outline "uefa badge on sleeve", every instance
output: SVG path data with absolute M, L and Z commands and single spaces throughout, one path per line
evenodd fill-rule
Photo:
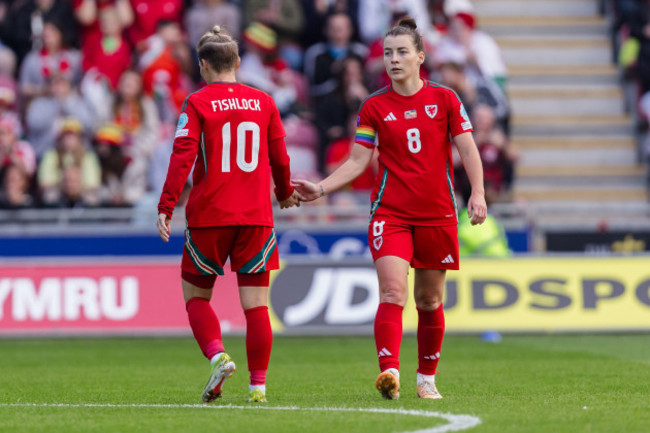
M 187 113 L 183 112 L 182 112 L 179 117 L 178 123 L 176 129 L 179 130 L 184 128 L 187 124 L 189 120 Z
M 435 105 L 425 105 L 425 112 L 429 118 L 434 119 L 437 114 L 438 110 L 438 108 L 437 104 L 433 104 Z
M 185 128 L 187 125 L 189 120 L 188 115 L 184 112 L 180 114 L 179 119 L 176 130 L 175 137 L 176 138 L 180 137 L 184 137 L 188 135 L 189 130 Z

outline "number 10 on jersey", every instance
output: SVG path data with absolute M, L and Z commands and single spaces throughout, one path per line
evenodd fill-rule
M 252 172 L 257 168 L 260 143 L 260 128 L 255 122 L 242 122 L 237 126 L 236 135 L 236 162 L 238 167 L 245 172 Z M 231 172 L 230 156 L 231 138 L 231 122 L 227 122 L 222 129 L 222 141 L 223 145 L 222 156 L 222 172 Z M 251 132 L 252 140 L 252 144 L 251 161 L 247 163 L 246 158 L 247 132 Z

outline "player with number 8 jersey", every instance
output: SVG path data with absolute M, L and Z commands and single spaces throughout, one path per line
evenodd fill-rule
M 420 226 L 457 225 L 456 204 L 453 188 L 453 169 L 450 138 L 473 129 L 460 100 L 452 90 L 429 81 L 425 81 L 422 88 L 415 95 L 405 96 L 396 93 L 390 85 L 370 96 L 361 106 L 358 119 L 358 128 L 355 142 L 371 149 L 376 146 L 380 149 L 378 175 L 371 198 L 371 219 L 380 220 L 385 217 Z M 431 188 L 432 185 L 446 185 L 448 188 Z
M 417 341 L 418 345 L 417 396 L 426 399 L 442 399 L 435 384 L 445 327 L 442 303 L 446 271 L 458 269 L 457 207 L 453 191 L 451 139 L 456 145 L 472 186 L 472 194 L 467 204 L 473 226 L 485 220 L 487 209 L 484 196 L 482 163 L 471 133 L 472 126 L 462 104 L 452 90 L 420 78 L 420 67 L 425 60 L 424 43 L 413 18 L 405 17 L 383 37 L 384 63 L 392 84 L 368 97 L 360 108 L 355 142 L 348 160 L 318 184 L 305 180 L 293 180 L 301 200 L 310 201 L 340 188 L 361 174 L 370 163 L 374 150 L 378 150 L 379 171 L 372 194 L 368 235 L 369 245 L 377 272 L 379 287 L 379 303 L 374 325 L 375 341 L 380 370 L 374 384 L 384 398 L 394 400 L 400 396 L 399 355 L 402 336 L 402 313 L 408 297 L 408 277 L 410 267 L 414 268 L 414 298 L 418 313 Z

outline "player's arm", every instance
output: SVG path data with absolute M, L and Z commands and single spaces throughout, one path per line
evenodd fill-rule
M 290 162 L 290 158 L 287 152 L 283 137 L 272 140 L 269 144 L 269 155 L 273 180 L 275 185 L 274 191 L 281 208 L 282 209 L 294 206 L 301 206 L 298 195 L 291 183 Z
M 285 134 L 279 112 L 272 98 L 267 95 L 268 105 L 270 112 L 270 119 L 268 129 L 269 159 L 273 179 L 275 186 L 275 194 L 281 208 L 286 208 L 295 205 L 299 205 L 299 198 L 295 192 L 290 180 L 291 176 L 290 169 L 290 158 L 287 152 L 284 140 Z
M 300 195 L 301 200 L 306 201 L 311 201 L 337 190 L 346 185 L 359 176 L 365 171 L 371 160 L 373 155 L 374 149 L 355 143 L 348 159 L 332 173 L 326 178 L 317 184 L 304 180 L 294 180 L 293 183 Z
M 326 178 L 317 184 L 303 180 L 294 180 L 293 184 L 300 195 L 300 199 L 304 201 L 311 201 L 337 190 L 358 177 L 365 171 L 372 159 L 374 151 L 377 133 L 373 121 L 373 114 L 369 108 L 368 104 L 364 102 L 361 106 L 357 120 L 357 128 L 353 147 L 347 160 Z
M 457 147 L 464 167 L 470 181 L 472 192 L 467 204 L 468 212 L 472 225 L 481 224 L 485 220 L 487 212 L 483 178 L 483 167 L 478 150 L 471 133 L 473 130 L 469 117 L 460 99 L 456 93 L 450 90 L 446 94 L 446 104 L 448 113 L 449 125 L 448 123 L 449 131 L 452 136 Z
M 483 176 L 483 168 L 479 153 L 471 132 L 464 132 L 454 137 L 454 141 L 457 147 L 464 167 L 469 179 L 471 186 L 471 195 L 467 204 L 468 212 L 472 225 L 481 224 L 486 219 L 487 208 L 485 200 L 485 196 Z
M 284 138 L 277 138 L 269 141 L 269 157 L 272 175 L 275 186 L 275 194 L 278 201 L 281 202 L 285 200 L 291 196 L 294 190 L 290 180 L 291 175 L 290 170 L 290 158 L 286 150 Z
M 196 110 L 191 102 L 187 101 L 186 109 L 180 116 L 173 147 L 170 163 L 158 206 L 158 213 L 157 225 L 160 236 L 164 241 L 168 241 L 171 232 L 170 221 L 176 204 L 194 163 L 199 147 L 199 139 L 201 132 L 201 124 Z

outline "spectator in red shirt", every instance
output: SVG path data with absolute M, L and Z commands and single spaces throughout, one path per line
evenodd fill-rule
M 149 37 L 157 32 L 158 24 L 162 21 L 172 21 L 180 26 L 182 22 L 183 0 L 130 0 L 132 8 L 134 12 L 134 22 L 128 30 L 128 37 L 130 41 L 136 48 Z
M 142 75 L 145 94 L 153 97 L 159 105 L 161 116 L 164 120 L 176 117 L 188 92 L 187 90 L 189 79 L 185 74 L 184 68 L 187 68 L 191 58 L 191 54 L 184 40 L 180 27 L 176 22 L 168 21 L 161 21 L 155 34 L 151 36 L 141 45 L 144 49 L 141 53 L 138 65 Z
M 122 28 L 127 28 L 133 23 L 134 15 L 131 7 L 130 0 L 72 0 L 72 4 L 74 15 L 81 27 L 82 52 L 86 53 L 85 43 L 94 38 L 99 38 L 101 34 L 99 19 L 99 11 L 106 7 L 113 7 L 117 12 Z
M 100 31 L 89 35 L 87 40 L 84 44 L 83 53 L 83 69 L 87 71 L 94 68 L 108 80 L 112 89 L 116 88 L 121 75 L 132 63 L 131 48 L 122 35 L 123 29 L 118 12 L 115 6 L 105 6 L 99 12 L 99 27 Z

